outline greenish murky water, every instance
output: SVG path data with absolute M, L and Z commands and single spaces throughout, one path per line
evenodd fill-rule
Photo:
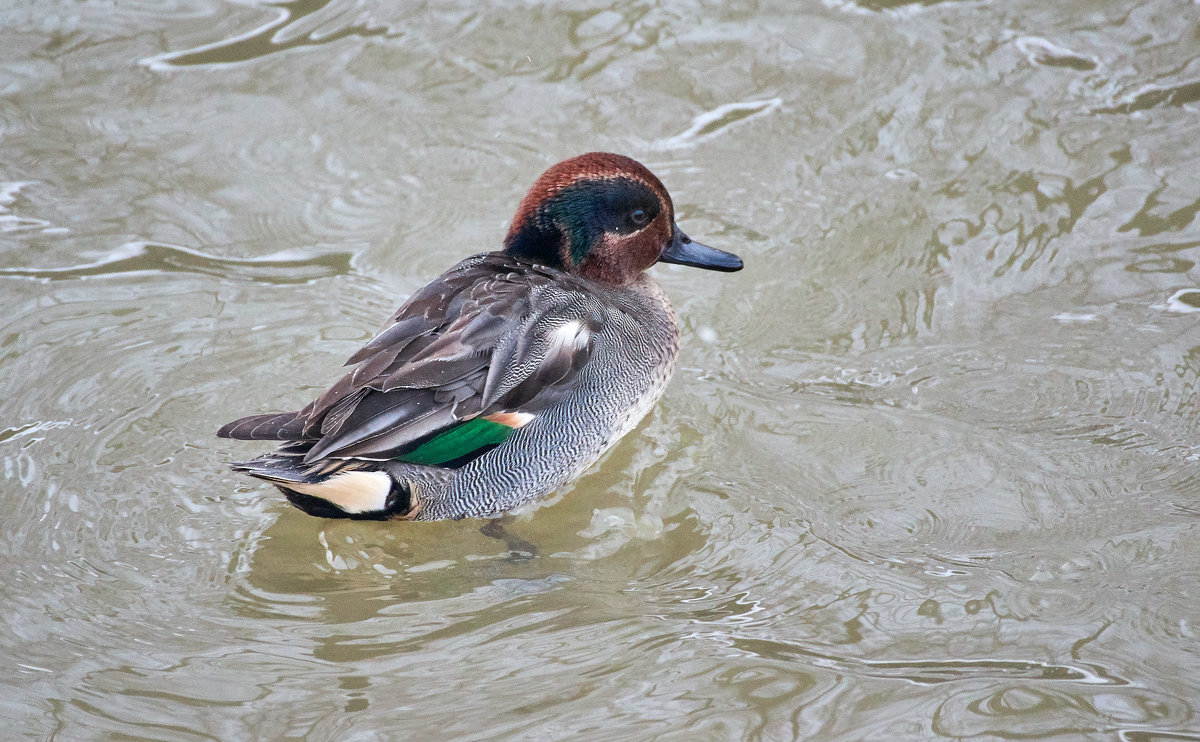
M 816 739 L 1200 740 L 1200 223 L 1200 5 L 1185 0 L 1029 2 L 546 3 L 299 2 L 10 3 L 0 9 L 0 551 L 3 555 L 0 716 L 9 734 L 39 739 Z M 656 267 L 683 320 L 685 354 L 666 396 L 646 422 L 559 497 L 509 526 L 541 555 L 517 562 L 473 523 L 391 524 L 318 521 L 286 506 L 276 492 L 227 472 L 226 463 L 263 447 L 214 439 L 218 425 L 239 415 L 307 403 L 404 297 L 464 255 L 496 247 L 521 194 L 549 163 L 598 148 L 644 160 L 673 191 L 682 227 L 695 238 L 742 254 L 748 269 L 732 276 Z

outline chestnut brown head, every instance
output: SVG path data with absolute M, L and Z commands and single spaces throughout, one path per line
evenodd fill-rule
M 589 153 L 558 163 L 541 175 L 521 202 L 504 243 L 506 252 L 596 281 L 614 285 L 626 285 L 659 260 L 723 271 L 739 270 L 743 263 L 735 255 L 694 243 L 675 226 L 672 198 L 657 177 L 634 159 L 612 153 Z

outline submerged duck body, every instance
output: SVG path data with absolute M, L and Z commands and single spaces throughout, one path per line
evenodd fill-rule
M 315 401 L 295 412 L 254 415 L 227 424 L 217 432 L 223 438 L 284 441 L 278 450 L 232 468 L 275 484 L 299 508 L 315 516 L 369 519 L 434 519 L 495 516 L 542 497 L 577 476 L 638 423 L 660 397 L 674 369 L 679 335 L 673 310 L 659 284 L 644 271 L 659 260 L 730 272 L 743 267 L 738 257 L 691 241 L 674 224 L 673 204 L 661 182 L 640 163 L 618 154 L 592 153 L 561 162 L 545 172 L 522 201 L 501 250 L 468 257 L 410 297 L 375 336 L 346 363 L 355 367 Z

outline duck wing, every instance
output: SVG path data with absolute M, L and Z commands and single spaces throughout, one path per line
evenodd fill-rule
M 346 362 L 354 367 L 318 399 L 296 412 L 249 416 L 222 427 L 219 437 L 286 440 L 311 444 L 304 456 L 306 464 L 327 458 L 395 459 L 436 466 L 459 466 L 496 446 L 567 393 L 591 354 L 593 337 L 602 327 L 601 306 L 574 277 L 500 253 L 488 253 L 467 259 L 413 295 L 388 321 L 377 335 Z

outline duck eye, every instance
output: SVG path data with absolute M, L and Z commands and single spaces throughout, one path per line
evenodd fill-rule
M 637 225 L 642 226 L 649 222 L 649 217 L 646 211 L 642 209 L 637 209 L 631 213 L 630 217 L 632 222 Z

